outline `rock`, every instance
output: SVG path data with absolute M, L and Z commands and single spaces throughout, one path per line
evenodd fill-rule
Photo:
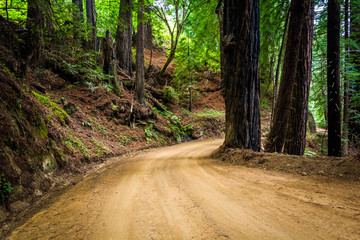
M 1 206 L 0 207 L 0 222 L 4 221 L 6 219 L 9 214 L 10 213 L 6 211 L 5 207 Z
M 308 174 L 306 172 L 302 172 L 301 174 L 302 176 L 306 176 Z
M 38 189 L 36 189 L 34 193 L 36 196 L 41 196 L 44 194 Z
M 16 202 L 11 204 L 10 206 L 12 211 L 17 212 L 19 212 L 24 209 L 30 206 L 30 204 L 28 202 L 24 201 L 18 201 Z

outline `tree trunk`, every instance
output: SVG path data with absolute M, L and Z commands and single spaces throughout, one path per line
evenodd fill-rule
M 274 82 L 273 97 L 272 106 L 271 121 L 271 125 L 273 121 L 274 112 L 276 104 L 278 93 L 278 88 L 279 76 L 281 64 L 281 62 L 283 54 L 284 44 L 285 46 L 286 35 L 288 31 L 289 23 L 290 9 L 288 9 L 288 11 L 286 19 L 285 26 L 283 34 L 282 40 L 278 57 L 276 72 Z
M 164 65 L 160 71 L 159 74 L 162 75 L 166 70 L 170 64 L 172 60 L 173 60 L 175 56 L 175 52 L 177 44 L 177 41 L 175 47 L 172 47 L 170 50 L 169 56 L 168 56 L 166 61 Z
M 25 54 L 26 60 L 26 65 L 30 65 L 36 68 L 39 66 L 41 58 L 41 54 L 43 46 L 43 39 L 44 21 L 44 17 L 43 13 L 40 8 L 40 0 L 28 0 L 28 6 L 27 19 L 26 26 L 28 30 L 28 34 L 26 40 L 26 50 Z
M 106 32 L 106 36 L 103 43 L 103 50 L 102 48 L 104 58 L 103 71 L 106 74 L 112 74 L 113 72 L 111 71 L 113 67 L 112 66 L 112 59 L 113 43 L 111 38 L 111 34 L 110 30 L 107 30 Z
M 151 16 L 151 12 L 150 8 L 147 7 L 146 10 L 147 15 L 149 15 L 149 19 L 146 23 L 144 27 L 145 28 L 144 31 L 145 36 L 144 39 L 144 47 L 147 49 L 151 50 L 152 48 L 152 33 Z
M 119 66 L 128 76 L 133 77 L 132 60 L 132 15 L 131 11 L 132 5 L 132 0 L 121 0 L 120 4 L 118 21 L 118 25 L 116 35 L 116 52 L 117 58 L 119 62 Z
M 144 0 L 139 0 L 138 19 L 137 18 L 138 24 L 137 29 L 136 50 L 136 73 L 135 90 L 137 98 L 137 99 L 141 105 L 145 106 L 145 100 L 144 91 L 145 87 L 144 56 L 144 16 Z
M 72 0 L 72 3 L 76 6 L 76 10 L 75 8 L 73 13 L 74 31 L 74 40 L 77 41 L 79 40 L 80 41 L 83 46 L 84 44 L 84 40 L 81 36 L 80 40 L 78 36 L 80 32 L 79 28 L 80 29 L 81 28 L 84 21 L 83 10 L 83 1 L 81 0 Z
M 341 156 L 341 112 L 340 89 L 340 3 L 336 0 L 328 0 L 328 9 L 327 40 L 327 79 L 328 95 L 327 99 L 328 105 L 328 156 Z
M 223 4 L 223 0 L 219 0 L 219 2 L 217 6 L 215 11 L 218 17 L 220 29 L 220 57 L 221 75 L 221 84 L 220 84 L 223 90 L 224 80 L 224 73 L 225 65 L 224 46 L 223 44 L 224 40 L 224 34 L 223 25 L 224 13 Z M 222 91 L 223 93 L 225 92 L 223 91 Z
M 224 45 L 225 61 L 226 65 L 224 79 L 226 118 L 226 126 L 224 147 L 231 147 L 251 149 L 255 151 L 260 151 L 260 125 L 259 102 L 259 93 L 260 89 L 258 73 L 258 66 L 260 45 L 259 22 L 259 0 L 224 0 Z
M 265 148 L 266 151 L 271 152 L 282 152 L 286 138 L 291 105 L 289 103 L 291 102 L 296 75 L 297 65 L 296 63 L 299 55 L 299 50 L 301 35 L 301 31 L 299 31 L 302 27 L 304 21 L 303 17 L 305 9 L 305 4 L 303 0 L 292 0 L 290 7 L 290 15 L 289 30 L 287 38 L 287 44 L 286 48 L 283 68 L 282 72 L 278 99 L 276 103 L 272 125 Z
M 86 45 L 86 49 L 96 51 L 97 39 L 96 17 L 95 4 L 95 0 L 86 0 L 86 7 L 87 23 L 90 28 L 90 33 L 89 40 L 87 40 Z
M 349 116 L 349 79 L 347 75 L 348 70 L 349 52 L 349 47 L 348 43 L 349 37 L 349 0 L 345 0 L 345 17 L 344 21 L 345 29 L 345 64 L 344 85 L 344 99 L 343 120 L 343 139 L 342 152 L 342 156 L 347 156 L 348 154 L 348 145 L 349 138 L 348 134 Z
M 311 78 L 312 58 L 312 43 L 313 37 L 314 15 L 314 0 L 310 0 L 305 2 L 305 11 L 303 16 L 304 22 L 301 29 L 301 36 L 299 48 L 299 53 L 297 63 L 296 75 L 293 90 L 291 101 L 291 106 L 288 124 L 287 135 L 284 147 L 284 152 L 293 155 L 303 155 L 306 144 L 306 135 L 308 112 L 308 101 Z

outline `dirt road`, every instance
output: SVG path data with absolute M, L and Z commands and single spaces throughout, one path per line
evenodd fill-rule
M 122 160 L 101 171 L 86 178 L 62 195 L 51 205 L 28 220 L 25 224 L 14 231 L 8 239 L 360 239 L 360 183 L 297 176 L 258 169 L 254 169 L 217 163 L 207 156 L 221 144 L 223 140 L 208 140 L 191 142 L 144 152 L 131 159 Z

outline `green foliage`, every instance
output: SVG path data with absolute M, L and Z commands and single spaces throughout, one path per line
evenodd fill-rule
M 86 148 L 81 140 L 75 137 L 70 134 L 67 136 L 67 140 L 65 141 L 65 145 L 69 146 L 74 152 L 75 148 L 81 152 L 81 153 L 86 154 L 87 154 L 87 148 Z
M 207 110 L 206 111 L 206 108 L 204 112 L 193 113 L 193 117 L 194 116 L 199 119 L 213 118 L 218 119 L 223 118 L 225 117 L 225 113 L 220 111 L 211 109 Z
M 179 100 L 178 94 L 173 87 L 169 86 L 164 86 L 163 88 L 164 94 L 163 96 L 165 100 L 175 104 L 177 104 Z
M 155 111 L 162 116 L 167 120 L 168 120 L 170 129 L 173 134 L 173 137 L 179 142 L 185 141 L 189 139 L 191 136 L 193 130 L 193 126 L 183 126 L 181 120 L 182 119 L 175 114 L 167 110 L 163 112 L 154 108 Z
M 6 201 L 9 197 L 13 189 L 10 182 L 9 183 L 4 175 L 5 174 L 1 174 L 0 179 L 0 202 L 2 203 Z
M 103 152 L 110 152 L 110 150 L 107 146 L 103 146 L 105 145 L 100 141 L 98 141 L 94 139 L 90 139 L 90 141 L 95 147 L 95 153 L 99 156 L 97 157 L 101 157 L 103 156 Z
M 91 129 L 93 130 L 94 129 L 92 125 L 92 124 L 87 121 L 85 121 L 80 124 L 84 127 L 92 128 Z
M 32 91 L 32 93 L 40 103 L 42 103 L 43 106 L 51 110 L 52 112 L 49 116 L 50 118 L 55 117 L 57 117 L 62 123 L 66 124 L 68 120 L 69 116 L 63 109 L 54 102 L 51 101 L 48 95 L 42 95 L 34 91 Z

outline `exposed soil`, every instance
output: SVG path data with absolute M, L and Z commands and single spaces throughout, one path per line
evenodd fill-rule
M 12 232 L 8 239 L 360 239 L 359 223 L 360 219 L 360 181 L 347 181 L 319 176 L 313 177 L 290 174 L 276 171 L 226 164 L 210 158 L 210 154 L 221 145 L 223 139 L 218 140 L 196 141 L 144 152 L 132 158 L 117 158 L 113 164 L 86 178 L 55 199 L 42 210 L 31 218 L 23 225 Z M 294 160 L 289 156 L 289 162 Z
M 233 165 L 240 165 L 252 168 L 259 168 L 265 170 L 274 170 L 287 173 L 290 173 L 294 175 L 309 176 L 321 176 L 334 179 L 342 179 L 360 181 L 360 159 L 355 157 L 338 157 L 316 156 L 311 157 L 309 156 L 303 156 L 287 155 L 274 153 L 254 152 L 249 150 L 233 149 L 225 149 L 221 147 L 211 155 L 214 157 L 225 163 Z

